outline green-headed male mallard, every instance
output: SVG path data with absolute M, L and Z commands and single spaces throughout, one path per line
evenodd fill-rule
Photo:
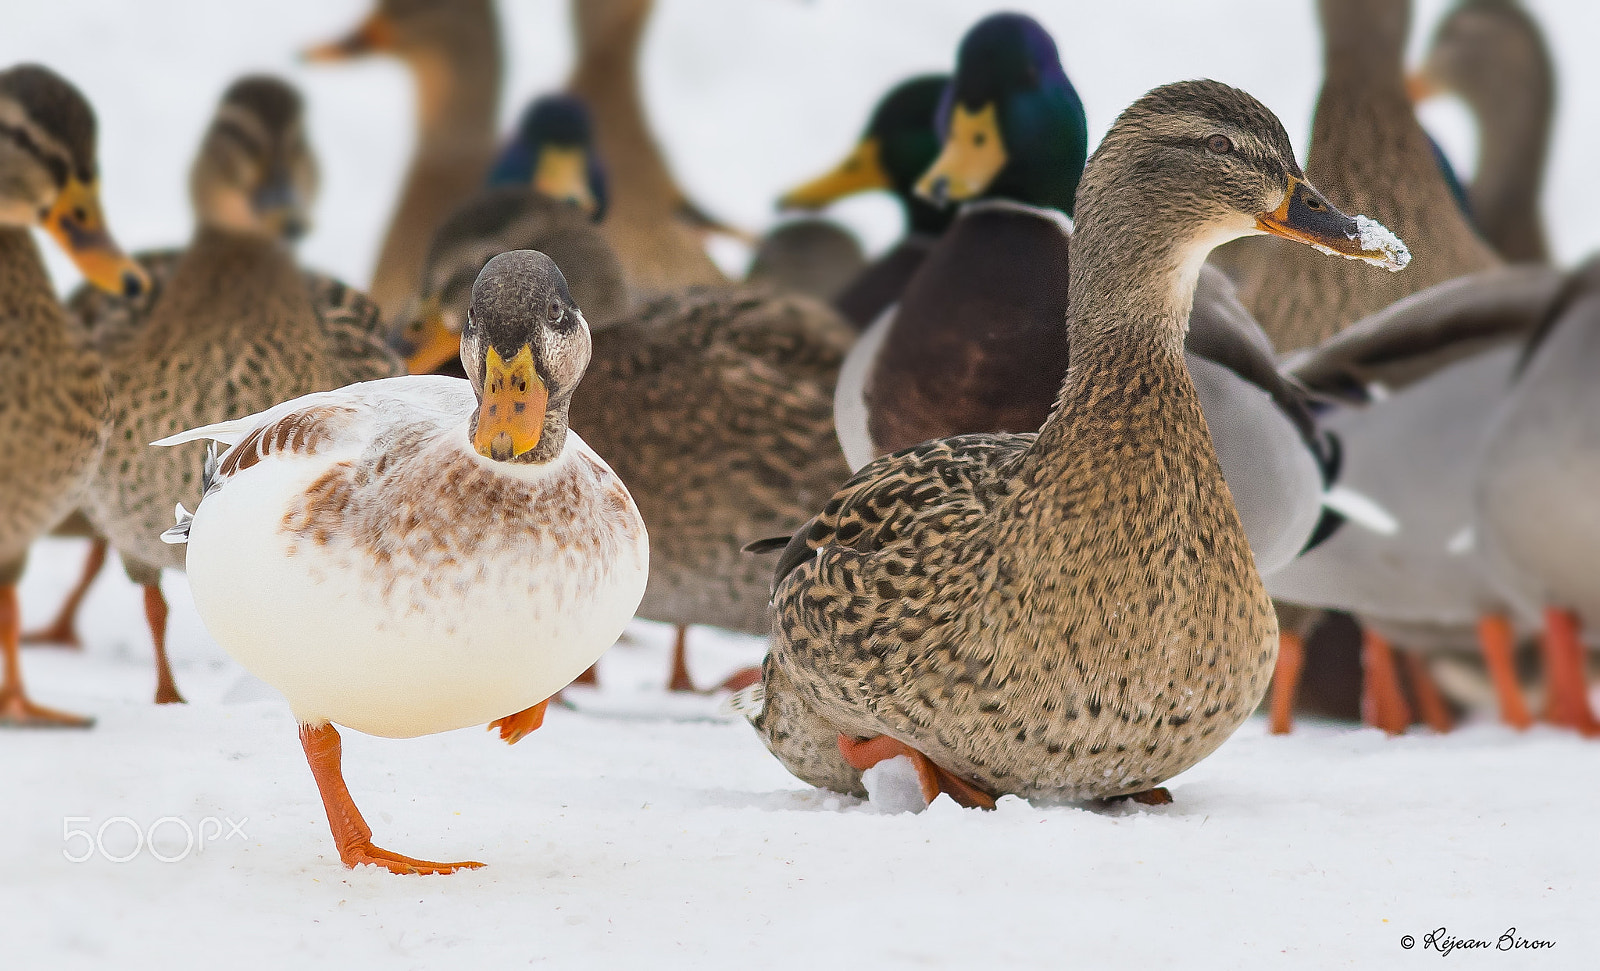
M 814 210 L 861 191 L 884 190 L 891 192 L 900 203 L 905 219 L 905 235 L 891 248 L 871 263 L 851 284 L 833 298 L 834 305 L 860 330 L 864 330 L 889 306 L 896 302 L 905 286 L 955 215 L 949 207 L 936 205 L 915 194 L 916 182 L 938 156 L 942 144 L 935 121 L 949 76 L 941 74 L 915 76 L 896 85 L 877 103 L 857 144 L 842 162 L 825 174 L 788 191 L 778 201 L 779 208 Z
M 333 62 L 376 53 L 397 56 L 413 74 L 416 92 L 418 138 L 399 199 L 382 244 L 368 291 L 388 322 L 404 312 L 417 289 L 418 275 L 433 233 L 449 213 L 479 188 L 495 154 L 502 67 L 500 31 L 492 0 L 380 0 L 370 15 L 345 38 L 307 50 L 306 59 Z
M 1038 434 L 964 436 L 932 442 L 879 459 L 858 473 L 790 543 L 776 571 L 774 645 L 764 665 L 760 705 L 747 696 L 756 730 L 784 765 L 807 782 L 860 796 L 863 769 L 898 754 L 910 755 L 928 801 L 944 790 L 966 805 L 990 805 L 999 794 L 1077 799 L 1129 796 L 1161 802 L 1160 783 L 1211 753 L 1253 712 L 1268 684 L 1277 650 L 1277 624 L 1218 466 L 1183 356 L 1183 338 L 1202 261 L 1216 244 L 1251 233 L 1270 233 L 1387 265 L 1395 254 L 1305 182 L 1281 123 L 1252 96 L 1214 81 L 1196 81 L 1158 87 L 1122 113 L 1083 171 L 1078 191 L 1068 319 L 1073 358 L 1055 410 Z
M 46 67 L 22 65 L 0 72 L 0 644 L 4 665 L 0 680 L 0 725 L 88 725 L 89 720 L 35 705 L 25 693 L 19 654 L 20 611 L 16 590 L 30 544 L 71 512 L 105 442 L 108 406 L 105 370 L 86 335 L 59 302 L 29 229 L 44 227 L 76 262 L 93 285 L 127 296 L 139 296 L 149 285 L 142 271 L 119 251 L 108 234 L 99 203 L 95 113 L 75 87 Z
M 161 568 L 183 568 L 182 552 L 159 541 L 174 505 L 199 499 L 200 446 L 171 450 L 150 448 L 148 443 L 181 430 L 262 410 L 288 397 L 404 372 L 384 344 L 374 303 L 334 280 L 305 273 L 298 265 L 287 241 L 305 229 L 316 186 L 316 165 L 305 137 L 302 99 L 294 89 L 274 77 L 254 76 L 238 80 L 225 92 L 189 176 L 197 229 L 152 303 L 120 318 L 130 324 L 101 326 L 98 341 L 111 376 L 111 436 L 95 474 L 90 478 L 85 506 L 92 522 L 120 553 L 130 579 L 144 588 L 144 603 L 158 662 L 157 702 L 181 701 L 165 655 L 166 604 L 159 586 Z

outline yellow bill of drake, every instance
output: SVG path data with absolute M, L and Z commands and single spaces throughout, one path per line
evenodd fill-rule
M 792 189 L 777 200 L 780 209 L 819 209 L 837 200 L 861 192 L 892 188 L 892 182 L 881 161 L 881 148 L 876 138 L 866 138 L 859 142 L 848 157 L 827 173 Z
M 985 192 L 1009 160 L 999 128 L 996 105 L 991 102 L 970 111 L 958 103 L 952 109 L 949 128 L 941 153 L 930 168 L 919 180 L 915 188 L 917 194 L 940 205 L 971 199 Z
M 479 454 L 501 462 L 526 453 L 538 445 L 542 432 L 548 400 L 547 388 L 535 371 L 531 347 L 525 344 L 508 360 L 503 359 L 493 346 L 489 347 L 486 357 L 483 390 L 473 444 Z
M 1377 221 L 1361 215 L 1352 218 L 1334 207 L 1318 190 L 1302 179 L 1291 176 L 1282 201 L 1276 209 L 1256 216 L 1256 228 L 1259 232 L 1278 236 L 1309 245 L 1325 253 L 1368 262 L 1396 272 L 1409 264 L 1412 255 L 1402 240 Z
M 70 178 L 44 219 L 44 227 L 74 261 L 91 285 L 107 293 L 131 297 L 146 292 L 149 279 L 140 265 L 124 254 L 109 235 L 99 199 L 97 186 L 92 182 L 84 182 L 74 176 Z
M 403 352 L 408 372 L 412 374 L 429 374 L 460 354 L 460 335 L 450 330 L 446 323 L 440 300 L 436 296 L 424 299 L 418 311 L 418 315 L 405 334 Z
M 597 206 L 588 181 L 587 154 L 582 147 L 545 146 L 541 149 L 533 177 L 533 189 L 554 199 L 573 202 L 592 214 Z

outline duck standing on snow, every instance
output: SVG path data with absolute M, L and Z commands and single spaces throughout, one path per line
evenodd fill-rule
M 88 726 L 90 720 L 35 705 L 24 691 L 19 653 L 20 611 L 16 591 L 30 544 L 70 512 L 105 442 L 108 409 L 106 375 L 86 336 L 60 305 L 30 229 L 43 226 L 74 259 L 93 285 L 130 296 L 142 293 L 149 283 L 140 269 L 117 249 L 107 232 L 98 199 L 95 116 L 76 87 L 46 68 L 25 64 L 0 72 L 0 644 L 4 665 L 0 681 L 0 726 Z
M 302 101 L 295 90 L 275 77 L 253 76 L 237 81 L 226 90 L 191 171 L 190 186 L 198 227 L 151 306 L 136 308 L 96 333 L 111 376 L 112 426 L 104 456 L 87 485 L 84 510 L 120 555 L 129 578 L 144 588 L 144 605 L 158 664 L 157 703 L 182 702 L 165 653 L 167 606 L 159 585 L 162 568 L 182 569 L 184 558 L 156 538 L 174 504 L 198 499 L 199 446 L 171 451 L 148 448 L 145 443 L 187 428 L 260 410 L 288 397 L 403 372 L 402 364 L 385 346 L 372 301 L 342 284 L 301 270 L 287 241 L 305 229 L 315 189 L 315 162 L 305 137 Z
M 860 139 L 849 155 L 832 170 L 785 193 L 777 202 L 781 209 L 816 210 L 856 193 L 874 190 L 890 190 L 900 203 L 905 217 L 905 233 L 901 240 L 868 266 L 831 301 L 858 330 L 865 330 L 885 309 L 894 303 L 937 239 L 955 217 L 952 209 L 928 202 L 913 191 L 917 181 L 939 155 L 941 140 L 935 125 L 940 100 L 950 78 L 945 74 L 915 76 L 894 86 L 877 104 Z
M 1391 234 L 1339 213 L 1305 180 L 1280 122 L 1253 97 L 1215 81 L 1158 87 L 1123 112 L 1085 168 L 1078 192 L 1068 321 L 1073 358 L 1056 407 L 1038 434 L 965 436 L 935 441 L 879 459 L 858 473 L 790 543 L 776 573 L 774 643 L 764 665 L 761 703 L 746 697 L 758 733 L 789 770 L 812 784 L 861 795 L 861 771 L 896 754 L 910 756 L 928 800 L 944 790 L 966 805 L 990 805 L 1000 793 L 1074 799 L 1132 796 L 1151 802 L 1170 798 L 1155 786 L 1210 754 L 1251 714 L 1267 688 L 1277 650 L 1277 624 L 1225 484 L 1183 358 L 1183 338 L 1201 264 L 1214 245 L 1249 233 L 1269 233 L 1390 267 L 1400 250 Z
M 433 233 L 450 211 L 477 191 L 494 157 L 502 73 L 502 56 L 499 25 L 492 0 L 379 0 L 375 10 L 347 37 L 305 51 L 307 61 L 332 62 L 376 54 L 392 55 L 404 62 L 415 78 L 418 140 L 401 193 L 380 250 L 369 290 L 387 322 L 404 312 L 417 287 L 418 274 Z
M 380 380 L 298 398 L 254 416 L 184 432 L 158 445 L 213 439 L 230 446 L 210 467 L 205 495 L 191 518 L 182 514 L 167 539 L 188 544 L 188 567 L 196 606 L 211 635 L 245 667 L 283 693 L 290 702 L 342 861 L 350 867 L 371 862 L 397 873 L 442 873 L 482 864 L 420 861 L 377 848 L 342 778 L 339 726 L 402 739 L 487 723 L 512 744 L 541 725 L 546 701 L 611 646 L 631 618 L 645 588 L 649 555 L 645 526 L 624 484 L 567 425 L 568 405 L 590 358 L 589 329 L 552 260 L 536 252 L 515 250 L 490 260 L 474 285 L 460 353 L 471 383 L 436 375 Z

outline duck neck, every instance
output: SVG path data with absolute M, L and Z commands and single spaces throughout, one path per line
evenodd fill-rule
M 1539 208 L 1543 177 L 1548 152 L 1554 103 L 1552 79 L 1548 60 L 1529 65 L 1523 77 L 1506 78 L 1465 95 L 1478 123 L 1480 136 L 1477 169 L 1468 193 L 1475 223 L 1506 258 L 1515 262 L 1548 260 Z
M 653 0 L 573 0 L 572 9 L 580 56 L 568 88 L 592 107 L 599 150 L 613 176 L 610 182 L 611 218 L 625 218 L 636 212 L 641 198 L 676 207 L 681 198 L 648 125 L 640 95 L 638 59 Z
M 309 308 L 309 298 L 292 251 L 282 241 L 262 235 L 201 223 L 152 314 L 147 329 L 156 341 L 186 341 L 197 331 L 217 334 L 242 330 L 247 339 L 269 339 L 272 328 L 297 324 Z
M 419 128 L 418 155 L 425 157 L 449 157 L 467 153 L 483 154 L 494 150 L 502 74 L 502 56 L 492 21 L 484 23 L 481 31 L 474 31 L 455 40 L 456 49 L 422 49 L 407 56 L 414 77 Z
M 1325 91 L 1336 88 L 1341 94 L 1380 96 L 1387 105 L 1392 102 L 1409 111 L 1404 74 L 1404 50 L 1410 24 L 1410 0 L 1321 0 L 1318 4 L 1324 42 Z
M 30 231 L 26 228 L 0 225 L 0 339 L 6 347 L 25 344 L 37 336 L 31 330 L 54 324 L 56 315 L 41 312 L 42 308 L 59 306 L 42 257 Z

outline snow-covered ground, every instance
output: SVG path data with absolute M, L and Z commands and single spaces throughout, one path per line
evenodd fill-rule
M 157 708 L 138 594 L 113 569 L 100 579 L 85 610 L 86 652 L 27 651 L 28 682 L 39 701 L 100 717 L 94 732 L 0 734 L 0 968 L 369 967 L 941 967 L 1406 967 L 1436 959 L 1426 933 L 1497 942 L 1508 927 L 1551 950 L 1452 952 L 1458 963 L 1484 967 L 1597 967 L 1599 746 L 1544 728 L 1522 735 L 1480 724 L 1441 738 L 1312 725 L 1274 739 L 1254 720 L 1212 758 L 1172 783 L 1173 806 L 1097 813 L 1004 800 L 996 814 L 960 811 L 944 800 L 922 816 L 893 815 L 798 784 L 712 699 L 665 696 L 666 632 L 642 623 L 604 660 L 602 693 L 573 692 L 577 710 L 554 710 L 541 730 L 511 749 L 480 730 L 400 742 L 345 734 L 347 778 L 383 846 L 421 857 L 485 860 L 487 869 L 428 879 L 341 869 L 285 706 L 218 651 L 199 626 L 181 576 L 168 576 L 176 673 L 191 705 Z M 409 149 L 409 89 L 400 68 L 384 63 L 312 70 L 292 60 L 299 46 L 340 33 L 364 14 L 367 0 L 51 0 L 6 0 L 0 64 L 43 60 L 81 84 L 100 112 L 104 193 L 113 228 L 128 247 L 173 244 L 188 234 L 185 168 L 218 93 L 239 71 L 282 71 L 306 90 L 325 179 L 319 224 L 302 249 L 309 263 L 364 282 Z M 754 228 L 768 223 L 778 190 L 838 159 L 884 86 L 911 72 L 948 67 L 956 39 L 987 5 L 958 0 L 662 0 L 644 59 L 649 104 L 682 180 L 710 210 Z M 1097 135 L 1142 90 L 1179 77 L 1212 76 L 1249 88 L 1277 110 L 1302 150 L 1318 79 L 1318 47 L 1309 0 L 1062 2 L 1018 4 L 1054 30 Z M 1595 245 L 1600 199 L 1590 188 L 1600 133 L 1600 62 L 1587 49 L 1600 31 L 1600 6 L 1537 1 L 1561 62 L 1561 119 L 1547 194 L 1557 253 L 1571 261 Z M 564 1 L 502 1 L 512 52 L 505 115 L 561 79 L 570 65 Z M 82 545 L 41 543 L 22 593 L 29 623 L 44 621 L 77 572 Z M 758 641 L 696 631 L 695 677 L 708 684 L 761 654 Z M 876 247 L 896 232 L 893 206 L 864 198 L 840 211 Z M 1474 140 L 1458 105 L 1424 113 L 1467 173 Z M 68 830 L 102 831 L 105 855 L 121 858 L 162 817 L 152 847 L 115 864 Z M 1444 0 L 1419 0 L 1414 47 L 1420 47 Z M 185 853 L 184 825 L 213 839 Z M 52 255 L 62 289 L 77 276 Z

